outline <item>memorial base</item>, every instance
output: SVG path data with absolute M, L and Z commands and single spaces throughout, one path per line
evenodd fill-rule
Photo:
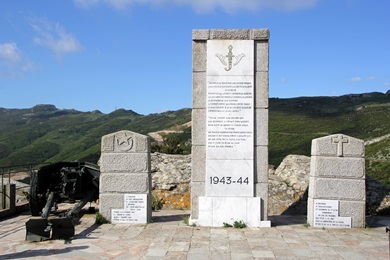
M 199 219 L 190 219 L 190 224 L 200 226 L 222 227 L 225 223 L 233 225 L 235 221 L 242 221 L 249 227 L 259 227 L 270 226 L 270 222 L 262 223 L 265 221 L 260 221 L 261 217 L 261 213 L 260 206 L 261 202 L 259 197 L 207 197 L 201 196 L 199 199 Z

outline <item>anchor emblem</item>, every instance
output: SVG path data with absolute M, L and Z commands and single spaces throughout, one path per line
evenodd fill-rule
M 234 46 L 230 45 L 228 47 L 229 53 L 225 56 L 221 54 L 217 53 L 216 52 L 216 56 L 224 66 L 229 66 L 225 68 L 226 71 L 230 71 L 231 70 L 233 66 L 235 66 L 240 63 L 240 62 L 245 55 L 244 53 L 238 54 L 240 55 L 235 56 L 232 51 L 233 47 Z M 235 59 L 233 64 L 233 58 Z M 226 60 L 225 60 L 227 57 L 227 63 Z

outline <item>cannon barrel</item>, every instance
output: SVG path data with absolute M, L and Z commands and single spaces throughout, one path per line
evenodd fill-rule
M 50 211 L 50 210 L 52 207 L 54 203 L 55 196 L 55 192 L 50 192 L 49 196 L 48 197 L 47 202 L 45 206 L 41 215 L 41 217 L 45 219 L 48 218 Z

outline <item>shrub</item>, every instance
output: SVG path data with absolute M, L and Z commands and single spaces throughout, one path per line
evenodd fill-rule
M 98 225 L 108 223 L 108 221 L 101 213 L 97 212 L 95 215 L 95 224 L 100 224 Z

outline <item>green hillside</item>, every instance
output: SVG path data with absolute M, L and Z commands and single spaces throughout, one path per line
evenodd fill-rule
M 307 97 L 287 99 L 270 99 L 269 113 L 270 163 L 276 165 L 288 154 L 295 154 L 310 155 L 311 144 L 311 140 L 319 137 L 337 133 L 341 133 L 364 140 L 368 140 L 385 135 L 390 133 L 390 95 L 385 95 L 381 93 L 370 93 L 358 95 L 349 95 L 338 97 Z
M 104 114 L 99 111 L 83 112 L 72 110 L 60 110 L 52 105 L 39 105 L 29 109 L 12 109 L 0 108 L 0 166 L 17 165 L 35 163 L 80 160 L 95 162 L 100 158 L 100 141 L 102 136 L 120 130 L 128 130 L 144 134 L 170 129 L 175 129 L 191 120 L 191 109 L 184 109 L 157 114 L 142 115 L 130 110 L 119 109 L 109 114 Z M 390 134 L 390 92 L 386 94 L 380 93 L 370 93 L 332 97 L 302 97 L 285 99 L 269 98 L 269 163 L 278 166 L 285 156 L 292 154 L 298 154 L 310 156 L 311 140 L 319 137 L 337 133 L 341 133 L 367 141 Z M 390 184 L 390 136 L 366 146 L 366 164 L 369 174 L 385 183 Z M 189 151 L 189 141 L 191 134 L 191 127 L 183 128 L 183 133 L 171 133 L 162 137 L 167 138 L 173 138 L 178 141 L 185 152 Z
M 191 120 L 191 109 L 185 109 L 157 114 L 152 114 L 145 116 L 136 113 L 130 110 L 119 109 L 107 115 L 98 111 L 88 112 L 81 112 L 73 110 L 58 110 L 55 106 L 49 105 L 39 105 L 29 109 L 8 109 L 0 108 L 0 150 L 0 166 L 17 165 L 35 163 L 80 160 L 85 160 L 96 163 L 100 156 L 100 142 L 102 136 L 114 132 L 121 130 L 129 130 L 143 134 L 169 128 L 179 124 L 183 124 Z
M 369 175 L 385 184 L 390 185 L 390 135 L 390 96 L 388 91 L 387 95 L 380 93 L 369 93 L 357 95 L 347 95 L 339 97 L 307 97 L 287 99 L 270 99 L 269 113 L 269 162 L 277 167 L 286 155 L 293 154 L 297 154 L 310 156 L 311 150 L 311 140 L 315 138 L 337 133 L 341 133 L 367 141 L 387 135 L 388 137 L 378 142 L 366 146 L 366 170 Z

